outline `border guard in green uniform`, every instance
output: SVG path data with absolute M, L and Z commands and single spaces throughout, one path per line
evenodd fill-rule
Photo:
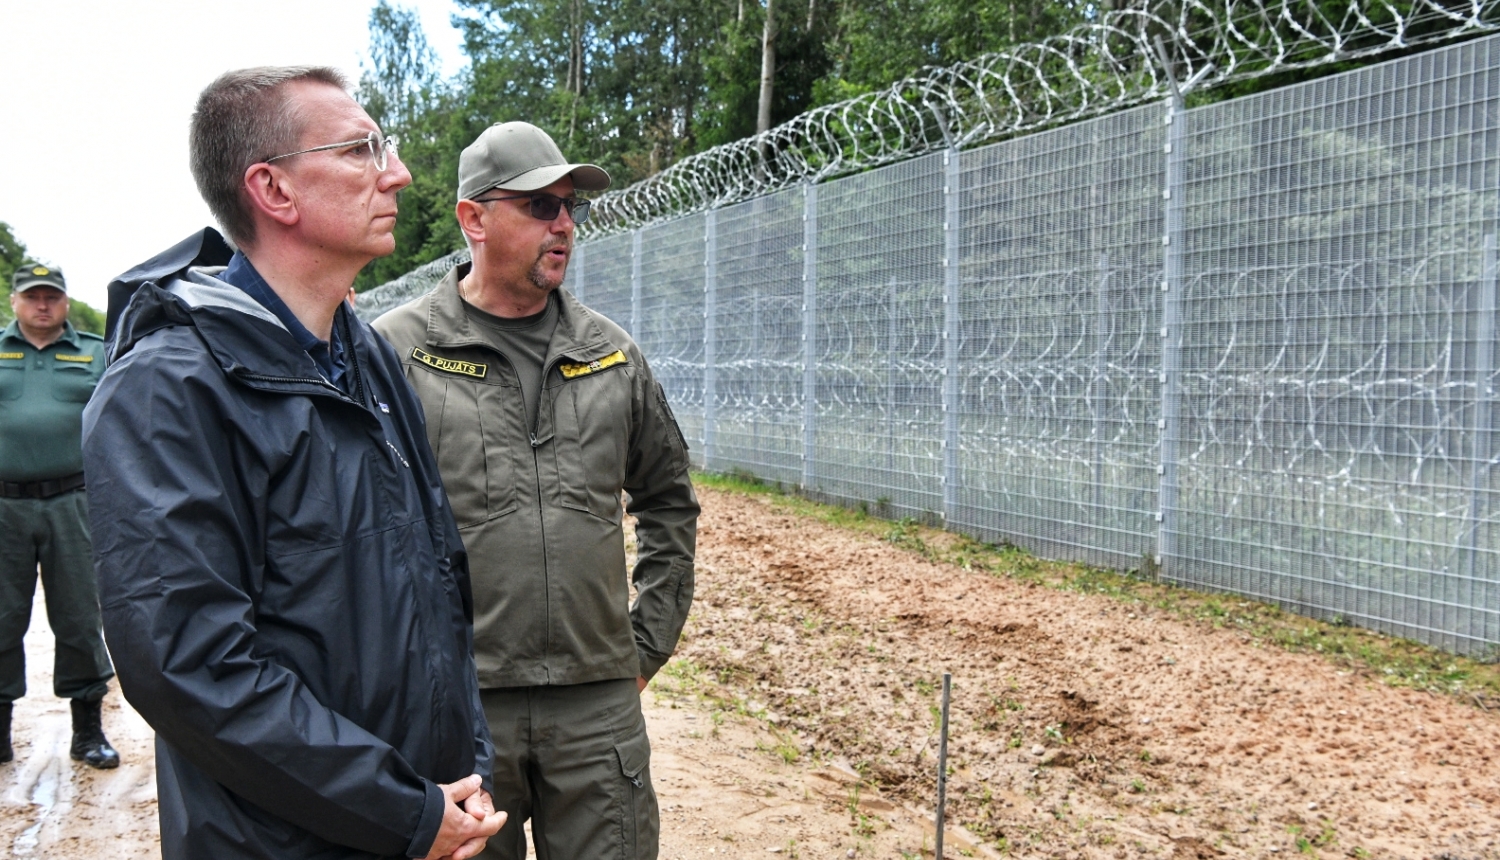
M 472 264 L 457 265 L 434 291 L 383 316 L 372 325 L 398 349 L 406 376 L 425 407 L 427 432 L 469 557 L 475 605 L 475 653 L 481 697 L 494 743 L 494 804 L 513 824 L 490 841 L 478 860 L 523 860 L 528 855 L 520 823 L 529 819 L 538 860 L 597 858 L 655 860 L 659 853 L 659 809 L 650 777 L 649 746 L 639 695 L 674 652 L 692 602 L 698 502 L 691 484 L 687 448 L 663 390 L 631 335 L 562 288 L 577 225 L 587 217 L 589 203 L 574 191 L 606 189 L 611 178 L 598 166 L 570 163 L 546 132 L 524 121 L 493 125 L 461 153 L 455 214 L 472 253 Z M 637 563 L 627 571 L 623 526 L 625 513 L 636 517 Z
M 14 759 L 10 730 L 13 702 L 26 693 L 24 636 L 29 625 L 38 573 L 42 580 L 48 616 L 56 638 L 53 680 L 55 695 L 71 700 L 73 723 L 71 757 L 96 768 L 117 768 L 120 758 L 102 732 L 101 703 L 114 673 L 103 642 L 95 574 L 92 562 L 81 449 L 81 414 L 105 368 L 104 341 L 96 335 L 77 331 L 67 320 L 69 305 L 63 273 L 52 267 L 28 264 L 15 272 L 10 302 L 16 318 L 0 335 L 0 536 L 0 675 L 0 763 Z

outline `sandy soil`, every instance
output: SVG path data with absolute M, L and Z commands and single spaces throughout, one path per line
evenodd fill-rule
M 122 757 L 120 768 L 102 772 L 70 759 L 71 719 L 68 701 L 52 696 L 53 637 L 47 619 L 40 586 L 26 639 L 28 695 L 15 703 L 12 731 L 16 760 L 0 766 L 0 850 L 8 849 L 11 857 L 55 857 L 138 858 L 159 857 L 152 730 L 125 702 L 113 684 L 103 709 L 105 733 Z
M 1437 696 L 1390 688 L 1312 657 L 1261 649 L 1229 629 L 1208 628 L 1105 598 L 1058 592 L 930 563 L 896 546 L 778 513 L 774 501 L 704 491 L 697 602 L 679 655 L 646 694 L 666 859 L 916 857 L 932 850 L 940 676 L 953 674 L 948 856 L 1095 858 L 1325 857 L 1500 859 L 1500 715 Z M 32 694 L 16 706 L 17 761 L 0 767 L 0 838 L 15 856 L 155 857 L 155 807 L 149 728 L 112 693 L 105 727 L 126 761 L 119 771 L 101 773 L 67 760 L 67 704 L 50 697 L 50 640 L 39 605 L 28 640 Z
M 705 492 L 698 600 L 677 671 L 683 685 L 746 692 L 738 704 L 775 728 L 807 759 L 850 762 L 896 802 L 930 806 L 935 793 L 935 713 L 941 672 L 953 673 L 950 804 L 952 814 L 989 845 L 1022 857 L 1201 857 L 1291 854 L 1368 857 L 1500 858 L 1500 714 L 1439 696 L 1391 688 L 1313 657 L 1262 649 L 1232 630 L 1191 623 L 1107 598 L 1062 592 L 933 564 L 889 544 L 777 513 L 774 501 Z M 881 823 L 859 822 L 865 831 L 880 832 Z

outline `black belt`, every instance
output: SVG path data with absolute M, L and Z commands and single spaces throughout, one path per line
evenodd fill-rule
M 84 473 L 80 472 L 75 474 L 56 479 L 31 482 L 0 482 L 0 497 L 16 499 L 21 498 L 44 499 L 56 496 L 66 492 L 85 487 Z

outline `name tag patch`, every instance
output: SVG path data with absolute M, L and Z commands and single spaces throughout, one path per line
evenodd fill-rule
M 589 374 L 620 364 L 626 363 L 627 359 L 623 352 L 618 350 L 613 353 L 602 358 L 586 363 L 573 363 L 565 362 L 560 364 L 559 368 L 565 378 L 570 379 Z
M 79 363 L 92 363 L 95 357 L 91 355 L 79 355 L 57 354 L 54 357 L 59 361 Z
M 442 371 L 459 374 L 481 379 L 485 378 L 487 374 L 487 365 L 444 358 L 432 355 L 414 346 L 411 353 L 413 359 Z
M 23 359 L 25 356 L 25 352 L 0 352 L 0 360 Z

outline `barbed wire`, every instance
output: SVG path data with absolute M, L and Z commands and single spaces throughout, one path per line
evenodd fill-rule
M 1500 0 L 1415 0 L 1407 12 L 1389 3 L 1351 2 L 1336 21 L 1318 3 L 1293 0 L 1229 0 L 1217 4 L 1188 0 L 1105 12 L 1096 20 L 1054 37 L 946 67 L 931 67 L 882 90 L 808 111 L 766 132 L 689 156 L 656 175 L 596 199 L 580 237 L 598 237 L 760 196 L 798 183 L 816 182 L 949 147 L 962 148 L 1167 97 L 1174 87 L 1202 89 L 1273 74 L 1351 60 L 1500 28 Z
M 689 156 L 654 176 L 594 199 L 589 221 L 579 228 L 579 240 L 591 240 L 761 196 L 801 183 L 817 182 L 910 158 L 947 147 L 964 148 L 1165 98 L 1174 89 L 1204 89 L 1298 69 L 1306 69 L 1410 48 L 1467 35 L 1500 31 L 1500 0 L 1413 0 L 1409 11 L 1387 2 L 1352 2 L 1336 21 L 1312 0 L 1229 0 L 1212 6 L 1203 0 L 1187 0 L 1102 12 L 1098 19 L 1061 35 L 946 67 L 931 67 L 879 91 L 808 111 L 766 132 Z M 449 268 L 468 259 L 467 250 L 458 250 L 360 296 L 359 312 L 366 320 L 426 292 Z

